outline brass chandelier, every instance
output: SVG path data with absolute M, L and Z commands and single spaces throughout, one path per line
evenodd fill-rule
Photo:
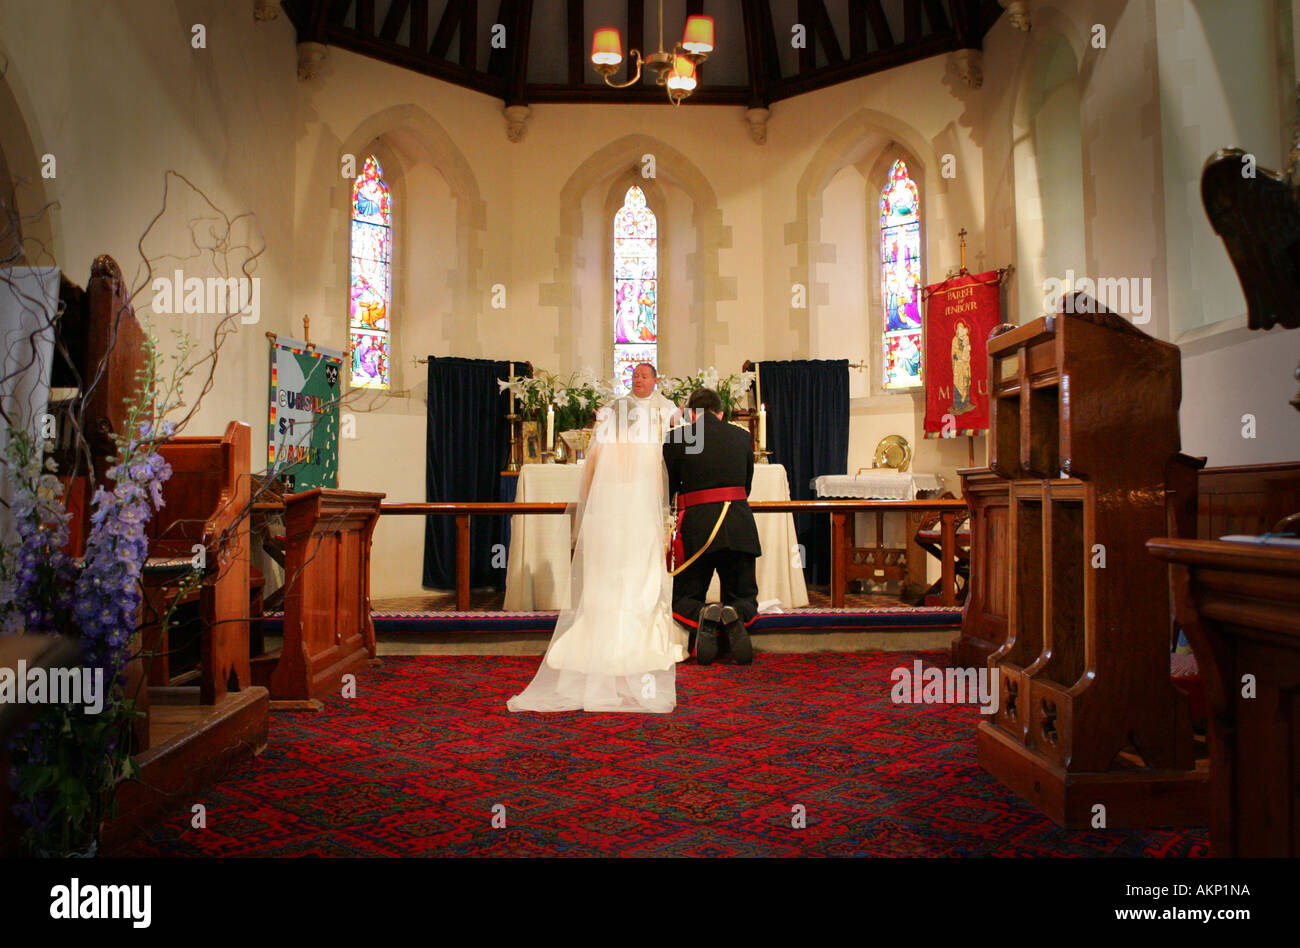
M 682 39 L 670 52 L 663 49 L 663 17 L 662 0 L 658 2 L 659 41 L 657 50 L 645 57 L 637 48 L 629 51 L 636 64 L 635 74 L 624 83 L 612 82 L 611 78 L 623 61 L 622 42 L 619 30 L 613 27 L 602 27 L 594 31 L 591 60 L 594 67 L 602 76 L 606 84 L 613 88 L 626 88 L 640 81 L 643 63 L 656 72 L 656 84 L 665 86 L 669 100 L 676 105 L 691 94 L 697 86 L 696 67 L 705 61 L 714 48 L 714 19 L 704 15 L 692 15 L 687 18 Z

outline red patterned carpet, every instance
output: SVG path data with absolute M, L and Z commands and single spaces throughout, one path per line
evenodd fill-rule
M 429 856 L 433 855 L 688 856 L 1208 856 L 1207 830 L 1062 831 L 991 778 L 976 763 L 973 732 L 979 714 L 973 706 L 891 704 L 890 671 L 920 658 L 928 665 L 945 663 L 942 653 L 759 655 L 752 666 L 679 667 L 677 711 L 670 715 L 510 714 L 504 702 L 532 678 L 536 657 L 393 657 L 361 677 L 356 700 L 333 699 L 322 714 L 273 714 L 266 754 L 239 767 L 195 800 L 185 800 L 128 851 L 134 856 Z M 190 807 L 197 801 L 207 807 L 207 829 L 190 829 Z M 791 827 L 797 806 L 806 813 L 806 828 Z M 492 828 L 494 808 L 505 815 L 506 827 Z

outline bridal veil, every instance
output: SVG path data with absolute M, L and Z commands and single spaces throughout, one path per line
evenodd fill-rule
M 531 685 L 508 701 L 509 711 L 584 711 L 669 712 L 675 707 L 675 664 L 686 657 L 687 634 L 671 618 L 671 579 L 665 565 L 668 490 L 659 431 L 652 425 L 639 424 L 635 408 L 630 413 L 602 409 L 584 468 L 579 500 L 571 509 L 576 539 L 571 565 L 569 607 L 560 613 L 551 642 Z

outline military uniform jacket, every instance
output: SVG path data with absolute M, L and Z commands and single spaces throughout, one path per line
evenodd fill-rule
M 707 489 L 725 487 L 743 487 L 747 494 L 751 490 L 754 465 L 752 439 L 749 433 L 706 412 L 692 426 L 681 426 L 670 431 L 663 448 L 670 493 L 674 495 Z M 709 548 L 710 552 L 728 550 L 760 556 L 762 552 L 754 519 L 747 501 L 732 501 L 726 518 Z M 723 506 L 718 502 L 689 507 L 682 514 L 680 529 L 685 556 L 690 557 L 707 542 Z

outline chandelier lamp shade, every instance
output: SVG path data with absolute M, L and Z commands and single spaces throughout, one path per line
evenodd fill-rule
M 668 98 L 675 106 L 692 93 L 698 82 L 696 67 L 705 61 L 714 48 L 714 19 L 700 14 L 687 17 L 682 40 L 670 51 L 663 50 L 663 13 L 661 0 L 658 11 L 659 25 L 659 43 L 656 51 L 643 56 L 640 50 L 633 49 L 628 52 L 635 64 L 635 72 L 626 82 L 616 83 L 611 78 L 621 65 L 624 58 L 621 33 L 615 27 L 600 27 L 593 32 L 591 60 L 594 67 L 608 85 L 614 88 L 625 88 L 640 81 L 643 64 L 654 70 L 657 84 L 666 87 Z

